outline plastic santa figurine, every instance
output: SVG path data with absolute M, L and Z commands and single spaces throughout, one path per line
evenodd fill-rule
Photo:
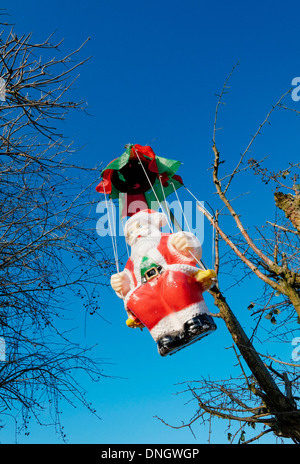
M 158 346 L 159 355 L 165 356 L 198 339 L 216 329 L 216 326 L 203 299 L 202 293 L 210 287 L 216 275 L 212 270 L 202 271 L 196 267 L 202 253 L 201 245 L 196 236 L 191 233 L 181 231 L 176 233 L 162 233 L 161 229 L 167 222 L 165 214 L 150 210 L 142 210 L 130 217 L 125 226 L 125 238 L 131 249 L 131 255 L 123 272 L 115 274 L 111 277 L 111 284 L 118 296 L 124 299 L 125 307 L 129 317 L 126 322 L 129 327 L 147 327 Z

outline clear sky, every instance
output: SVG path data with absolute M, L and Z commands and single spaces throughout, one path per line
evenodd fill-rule
M 64 38 L 63 51 L 70 52 L 88 38 L 92 38 L 79 55 L 93 57 L 80 71 L 75 94 L 87 100 L 91 116 L 73 115 L 65 125 L 66 134 L 83 147 L 81 160 L 90 166 L 103 161 L 103 166 L 122 153 L 125 143 L 149 144 L 158 155 L 179 159 L 184 163 L 179 173 L 198 198 L 213 204 L 213 187 L 210 182 L 211 144 L 216 97 L 233 65 L 241 61 L 232 78 L 227 104 L 223 109 L 220 137 L 225 156 L 234 163 L 271 107 L 290 86 L 292 79 L 300 74 L 299 27 L 300 2 L 256 1 L 152 0 L 148 2 L 141 0 L 89 0 L 3 1 L 1 6 L 7 8 L 18 34 L 33 32 L 35 41 L 39 42 L 55 31 L 57 40 Z M 233 342 L 221 322 L 213 335 L 171 357 L 161 359 L 149 334 L 126 328 L 122 303 L 110 290 L 103 290 L 102 313 L 110 323 L 92 317 L 88 318 L 84 343 L 91 345 L 98 343 L 97 356 L 108 359 L 103 371 L 108 377 L 96 385 L 85 381 L 89 397 L 101 417 L 100 421 L 85 410 L 62 404 L 62 418 L 70 443 L 207 443 L 208 430 L 195 426 L 196 442 L 188 429 L 175 430 L 167 427 L 153 417 L 158 416 L 176 426 L 193 415 L 195 405 L 186 403 L 190 396 L 174 395 L 184 387 L 176 384 L 209 376 L 216 379 L 229 377 L 232 366 L 231 351 L 226 349 Z M 257 156 L 271 154 L 272 167 L 281 167 L 287 154 L 299 160 L 299 144 L 295 149 L 297 124 L 289 120 L 285 128 L 275 119 L 276 138 L 267 130 Z M 18 436 L 19 443 L 53 443 L 59 440 L 52 429 L 32 425 L 29 437 Z M 249 321 L 246 308 L 253 295 L 233 291 L 231 303 L 246 327 Z M 2 443 L 15 442 L 14 424 L 11 419 L 0 436 Z M 211 265 L 211 230 L 207 227 L 203 246 L 205 260 Z M 226 441 L 223 425 L 217 421 L 211 440 L 216 443 Z M 251 222 L 263 215 L 251 201 L 246 200 Z M 74 317 L 83 323 L 78 335 L 84 338 L 84 316 L 75 306 Z M 216 311 L 208 295 L 206 299 L 211 311 Z M 285 360 L 290 361 L 288 346 Z M 245 314 L 240 314 L 242 301 Z

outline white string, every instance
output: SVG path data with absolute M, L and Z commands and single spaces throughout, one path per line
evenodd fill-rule
M 166 208 L 168 215 L 169 218 L 168 225 L 172 233 L 174 232 L 174 227 L 173 229 L 172 223 L 170 211 L 167 205 L 166 199 L 165 195 L 164 190 L 161 179 L 161 176 L 159 176 L 159 179 L 163 195 L 164 199 L 164 203 L 166 206 Z
M 113 249 L 116 267 L 117 269 L 117 273 L 121 272 L 120 271 L 119 268 L 118 255 L 117 246 L 117 242 L 116 233 L 114 236 L 113 233 L 114 232 L 116 232 L 116 228 L 114 231 L 112 229 L 111 219 L 110 216 L 109 207 L 107 199 L 107 196 L 105 190 L 105 186 L 104 188 L 104 192 L 106 205 L 108 216 L 109 227 L 111 236 Z M 126 309 L 123 292 L 121 290 L 120 294 L 122 299 L 123 300 L 125 309 Z M 111 201 L 111 205 L 113 205 L 112 199 Z M 112 215 L 114 214 L 112 208 Z M 116 223 L 113 220 L 114 224 Z
M 119 273 L 119 263 L 118 265 L 119 260 L 118 255 L 117 238 L 116 224 L 115 221 L 114 208 L 113 210 L 114 205 L 112 201 L 112 199 L 110 199 L 110 202 L 112 214 L 113 234 L 115 246 L 117 261 L 117 269 Z
M 190 190 L 185 186 L 185 188 L 196 201 L 212 220 L 213 221 L 212 224 L 212 267 L 214 267 L 215 251 L 215 232 L 214 219 L 211 213 L 206 209 L 204 205 L 200 203 L 200 202 Z
M 171 182 L 172 185 L 177 198 L 177 200 L 180 206 L 183 216 L 188 228 L 190 233 L 191 233 L 191 230 L 188 222 L 185 215 L 182 205 L 175 187 L 173 182 Z M 190 255 L 191 255 L 198 264 L 203 270 L 206 270 L 207 268 L 202 260 L 200 260 L 189 250 Z
M 179 204 L 181 209 L 182 215 L 183 213 L 184 220 L 186 223 L 190 233 L 191 233 L 191 230 L 185 214 L 180 200 L 178 194 L 176 190 L 173 182 L 171 182 Z M 205 270 L 207 269 L 205 265 L 202 260 L 200 260 L 189 250 L 190 255 L 191 255 L 202 269 Z
M 121 222 L 124 236 L 125 240 L 126 247 L 128 259 L 130 256 L 129 250 L 125 235 L 125 228 L 122 220 L 121 218 Z
M 106 205 L 108 216 L 109 227 L 111 236 L 113 249 L 116 267 L 117 269 L 118 274 L 119 272 L 118 254 L 117 251 L 117 245 L 114 240 L 113 235 L 113 233 L 111 221 L 109 207 L 107 199 L 107 196 L 105 190 L 105 186 L 104 189 L 104 193 Z
M 154 189 L 149 177 L 143 164 L 140 159 L 139 155 L 136 149 L 135 148 L 135 153 L 141 165 L 145 175 L 147 179 L 157 201 L 161 209 L 163 209 L 162 206 L 161 202 L 160 202 L 158 197 Z M 172 228 L 168 221 L 167 220 L 170 229 L 172 230 Z
M 136 149 L 135 148 L 135 153 L 141 165 L 145 175 L 154 194 L 156 199 L 160 206 L 161 206 L 161 202 L 160 202 L 156 193 L 151 182 L 149 177 L 143 164 L 140 159 L 139 155 Z
M 184 220 L 187 225 L 189 231 L 191 234 L 191 230 L 185 214 L 180 200 L 176 189 L 173 182 L 171 182 L 172 186 L 173 186 L 174 192 L 177 198 L 177 200 L 180 206 L 182 214 L 183 214 Z
M 210 217 L 212 220 L 213 218 L 212 214 L 205 208 L 205 207 L 192 193 L 186 186 L 184 186 L 185 188 L 196 201 L 205 211 Z

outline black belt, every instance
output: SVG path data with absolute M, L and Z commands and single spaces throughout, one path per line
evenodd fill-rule
M 152 267 L 146 271 L 142 277 L 142 283 L 145 283 L 151 280 L 164 272 L 163 267 L 159 265 L 157 266 Z

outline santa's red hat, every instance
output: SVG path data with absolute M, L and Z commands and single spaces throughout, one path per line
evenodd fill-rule
M 145 209 L 136 213 L 128 219 L 126 223 L 124 228 L 125 236 L 127 236 L 128 230 L 128 228 L 132 225 L 137 222 L 145 224 L 146 223 L 153 225 L 159 229 L 163 227 L 163 226 L 167 224 L 167 218 L 165 214 L 154 210 L 149 209 Z

